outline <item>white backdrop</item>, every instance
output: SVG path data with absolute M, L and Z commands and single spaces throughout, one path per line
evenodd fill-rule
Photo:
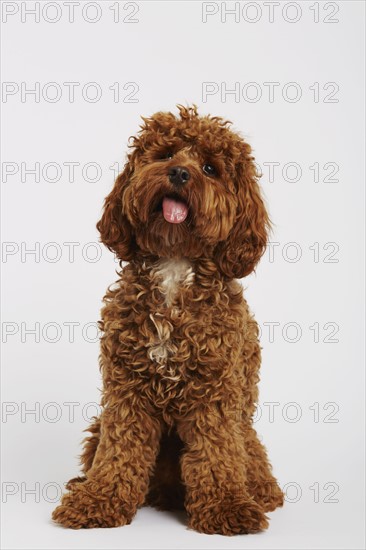
M 138 548 L 297 548 L 363 548 L 363 311 L 363 163 L 364 145 L 363 70 L 364 3 L 360 1 L 334 2 L 80 2 L 2 2 L 3 64 L 2 226 L 3 252 L 2 338 L 3 346 L 2 486 L 3 547 L 15 549 Z M 277 476 L 287 495 L 285 507 L 271 515 L 270 529 L 261 535 L 230 537 L 200 535 L 185 528 L 183 516 L 143 508 L 129 527 L 77 532 L 53 526 L 49 517 L 65 481 L 77 474 L 81 435 L 99 400 L 98 341 L 95 327 L 104 291 L 116 279 L 113 255 L 99 245 L 95 224 L 99 218 L 103 199 L 111 188 L 116 168 L 123 162 L 128 138 L 137 131 L 141 116 L 195 102 L 201 112 L 228 117 L 250 142 L 263 173 L 262 184 L 274 225 L 271 243 L 256 274 L 243 281 L 247 298 L 262 329 L 263 362 L 256 427 L 266 443 Z

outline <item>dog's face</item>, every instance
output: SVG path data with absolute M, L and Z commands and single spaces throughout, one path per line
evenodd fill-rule
M 158 113 L 145 121 L 141 131 L 133 140 L 131 152 L 124 170 L 119 176 L 111 193 L 106 199 L 104 213 L 97 225 L 103 242 L 122 260 L 131 260 L 137 252 L 148 253 L 162 257 L 185 257 L 191 259 L 205 256 L 214 260 L 222 273 L 229 277 L 242 277 L 252 271 L 264 250 L 267 236 L 268 219 L 260 194 L 250 146 L 228 128 L 229 124 L 216 117 L 199 117 L 196 108 L 179 107 L 179 119 L 171 113 Z

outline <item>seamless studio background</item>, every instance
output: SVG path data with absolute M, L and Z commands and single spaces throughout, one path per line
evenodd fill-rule
M 364 3 L 359 1 L 317 2 L 2 2 L 2 107 L 3 129 L 2 162 L 2 544 L 5 549 L 168 548 L 363 549 L 364 500 L 363 445 L 363 252 L 364 56 Z M 95 224 L 100 216 L 102 203 L 125 159 L 128 137 L 137 131 L 141 118 L 159 110 L 175 110 L 176 103 L 197 104 L 201 112 L 228 118 L 251 144 L 262 174 L 261 183 L 274 225 L 271 241 L 256 274 L 242 281 L 248 301 L 260 325 L 263 359 L 256 428 L 267 446 L 277 476 L 286 493 L 286 506 L 272 515 L 269 531 L 259 535 L 228 538 L 200 535 L 185 528 L 183 516 L 143 508 L 129 527 L 76 532 L 52 526 L 50 516 L 66 481 L 77 473 L 82 431 L 98 410 L 100 381 L 96 324 L 105 290 L 115 279 L 118 266 L 111 254 L 99 244 Z

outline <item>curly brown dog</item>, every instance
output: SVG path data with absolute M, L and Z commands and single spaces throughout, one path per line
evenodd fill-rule
M 272 475 L 266 452 L 252 426 L 258 393 L 260 354 L 257 325 L 250 313 L 239 282 L 234 279 L 251 274 L 265 249 L 269 222 L 257 182 L 258 178 L 249 145 L 219 117 L 199 116 L 196 107 L 179 107 L 179 116 L 160 112 L 144 121 L 141 131 L 133 139 L 127 163 L 106 200 L 102 217 L 97 225 L 103 243 L 127 264 L 121 271 L 119 281 L 106 293 L 101 324 L 102 331 L 100 364 L 103 377 L 102 413 L 89 428 L 92 435 L 87 438 L 81 460 L 85 476 L 70 481 L 61 504 L 53 513 L 53 520 L 69 528 L 114 527 L 130 523 L 138 507 L 148 503 L 161 509 L 186 508 L 190 528 L 205 533 L 235 534 L 256 532 L 266 528 L 268 523 L 265 513 L 283 504 L 283 494 Z

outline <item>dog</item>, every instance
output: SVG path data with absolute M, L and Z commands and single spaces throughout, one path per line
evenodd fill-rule
M 258 339 L 258 327 L 248 308 L 239 279 L 252 273 L 265 250 L 270 223 L 258 184 L 258 176 L 250 146 L 220 117 L 200 116 L 196 106 L 178 106 L 179 114 L 159 112 L 150 118 L 144 118 L 140 131 L 132 140 L 126 164 L 105 201 L 103 214 L 97 225 L 102 241 L 120 259 L 120 278 L 105 296 L 100 325 L 102 333 L 100 363 L 103 381 L 101 416 L 92 421 L 81 458 L 83 476 L 70 480 L 61 502 L 53 514 L 53 520 L 69 528 L 115 527 L 129 524 L 140 506 L 147 504 L 162 509 L 186 509 L 189 527 L 203 533 L 228 535 L 254 533 L 266 529 L 269 523 L 266 513 L 283 504 L 283 494 L 273 475 L 266 451 L 252 426 L 257 400 L 261 350 Z

